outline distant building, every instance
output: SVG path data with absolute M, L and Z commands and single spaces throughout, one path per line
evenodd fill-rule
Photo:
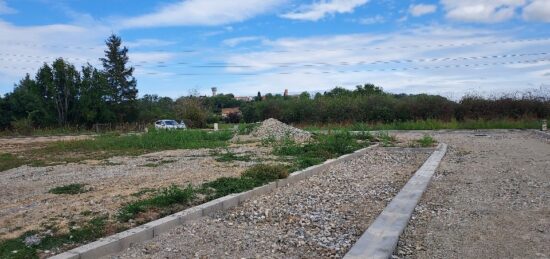
M 237 96 L 233 98 L 240 101 L 243 101 L 248 102 L 253 100 L 253 98 L 249 96 Z
M 221 114 L 222 118 L 226 118 L 231 114 L 235 114 L 235 113 L 240 115 L 241 113 L 239 106 L 234 108 L 222 108 L 222 110 Z
M 216 96 L 217 94 L 217 87 L 213 87 L 211 88 L 212 92 L 212 96 Z

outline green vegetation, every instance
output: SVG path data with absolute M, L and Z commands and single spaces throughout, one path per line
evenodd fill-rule
M 541 124 L 540 120 L 534 119 L 506 119 L 484 120 L 483 119 L 458 121 L 457 120 L 445 121 L 431 119 L 426 120 L 400 122 L 380 123 L 371 124 L 365 123 L 339 124 L 329 124 L 319 125 L 315 124 L 302 127 L 308 131 L 325 130 L 345 130 L 358 131 L 401 130 L 431 130 L 454 129 L 456 130 L 463 129 L 536 129 L 540 128 Z
M 437 142 L 431 136 L 426 134 L 421 139 L 417 140 L 417 143 L 422 147 L 432 147 Z
M 27 233 L 18 238 L 8 240 L 0 241 L 0 258 L 20 259 L 39 258 L 38 255 L 37 250 L 50 250 L 66 244 L 78 244 L 96 239 L 105 235 L 106 217 L 103 216 L 94 218 L 82 226 L 78 227 L 71 227 L 69 233 L 43 237 L 39 244 L 28 246 L 24 243 L 26 237 L 36 234 L 37 233 L 31 232 Z
M 257 123 L 250 123 L 248 124 L 242 123 L 238 125 L 238 134 L 241 135 L 247 135 L 249 134 L 260 125 Z
M 225 196 L 234 193 L 240 193 L 279 179 L 285 179 L 288 175 L 288 170 L 286 167 L 279 165 L 270 165 L 260 164 L 252 167 L 243 172 L 239 178 L 235 177 L 223 177 L 208 183 L 203 184 L 199 192 L 207 195 L 207 199 L 213 199 Z
M 388 133 L 388 132 L 383 131 L 378 133 L 376 138 L 380 143 L 383 147 L 387 147 L 394 146 L 395 142 L 396 142 L 396 138 Z
M 214 148 L 227 146 L 227 141 L 232 137 L 232 133 L 227 131 L 209 132 L 198 130 L 166 131 L 165 130 L 152 130 L 146 133 L 126 135 L 114 134 L 107 134 L 98 136 L 94 139 L 71 141 L 54 142 L 43 148 L 37 149 L 22 153 L 18 156 L 7 154 L 0 155 L 0 170 L 5 170 L 27 164 L 33 166 L 41 166 L 69 162 L 77 162 L 90 159 L 96 159 L 100 160 L 115 156 L 124 155 L 139 155 L 152 152 L 175 149 L 185 149 Z M 150 166 L 158 166 L 157 162 L 156 164 Z
M 17 156 L 11 154 L 5 153 L 4 154 L 0 154 L 0 172 L 21 166 L 27 163 L 26 159 L 22 159 Z
M 172 206 L 177 204 L 182 205 L 186 205 L 190 203 L 195 197 L 195 191 L 191 185 L 183 189 L 176 186 L 173 186 L 160 190 L 157 194 L 150 198 L 130 203 L 126 205 L 120 209 L 117 216 L 120 221 L 125 222 L 136 217 L 140 213 L 146 212 L 150 210 L 155 210 L 168 209 L 168 213 L 172 211 Z
M 68 194 L 73 195 L 87 192 L 88 190 L 87 191 L 84 187 L 87 185 L 83 184 L 71 184 L 63 186 L 53 188 L 48 191 L 49 193 L 56 194 Z
M 353 135 L 348 132 L 339 132 L 337 133 L 317 136 L 315 141 L 303 144 L 299 144 L 288 140 L 283 142 L 274 144 L 274 154 L 280 156 L 291 156 L 293 165 L 291 169 L 294 170 L 298 170 L 321 163 L 326 160 L 350 153 L 363 147 L 370 145 L 370 142 L 359 142 L 356 140 L 367 139 L 371 138 L 366 135 Z

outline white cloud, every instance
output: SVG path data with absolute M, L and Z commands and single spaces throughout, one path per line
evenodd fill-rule
M 544 73 L 534 72 L 550 69 L 548 62 L 522 66 L 511 64 L 499 64 L 503 62 L 516 62 L 541 58 L 541 56 L 510 56 L 498 58 L 489 58 L 506 54 L 543 53 L 548 41 L 538 42 L 513 41 L 511 31 L 502 31 L 475 29 L 460 29 L 444 26 L 428 26 L 420 28 L 384 34 L 355 34 L 299 38 L 283 38 L 264 42 L 262 46 L 270 46 L 266 50 L 232 54 L 224 61 L 249 67 L 227 67 L 225 73 L 250 73 L 254 75 L 239 77 L 233 81 L 217 84 L 220 90 L 241 95 L 272 92 L 278 93 L 288 89 L 292 92 L 311 91 L 323 91 L 338 86 L 353 88 L 356 84 L 371 83 L 379 85 L 392 92 L 448 94 L 458 97 L 472 89 L 476 89 L 481 93 L 493 93 L 525 90 L 548 80 Z M 489 57 L 465 60 L 452 58 L 484 56 Z M 498 41 L 512 41 L 508 43 L 492 44 L 484 43 Z M 388 61 L 374 64 L 375 61 Z
M 505 21 L 513 18 L 516 13 L 516 9 L 523 6 L 526 2 L 526 0 L 441 0 L 441 3 L 444 7 L 446 11 L 446 17 L 452 20 L 468 22 L 491 23 L 495 23 Z
M 416 5 L 411 5 L 409 9 L 410 14 L 415 17 L 417 17 L 432 13 L 436 12 L 437 11 L 437 7 L 436 5 L 418 4 Z
M 17 12 L 16 10 L 10 7 L 6 4 L 4 0 L 0 0 L 0 15 L 3 14 L 12 14 Z
M 166 5 L 152 13 L 136 17 L 126 19 L 121 22 L 123 28 L 163 27 L 172 26 L 204 25 L 209 26 L 221 25 L 240 22 L 271 11 L 275 8 L 286 2 L 288 0 L 264 0 L 260 1 L 254 0 L 233 0 L 229 1 L 211 0 L 183 0 L 178 2 Z
M 376 15 L 376 16 L 359 19 L 359 23 L 364 25 L 368 25 L 384 23 L 386 20 L 383 16 L 379 15 Z
M 317 21 L 323 18 L 328 15 L 331 15 L 339 13 L 350 13 L 354 11 L 354 9 L 367 3 L 370 0 L 321 0 L 321 1 L 299 7 L 296 11 L 288 13 L 281 15 L 281 17 L 289 19 L 298 20 Z
M 550 1 L 548 0 L 533 0 L 532 2 L 523 9 L 523 18 L 526 20 L 531 21 L 535 21 L 550 22 Z
M 240 37 L 227 39 L 222 41 L 222 44 L 230 47 L 234 47 L 243 43 L 251 42 L 256 41 L 261 41 L 265 39 L 264 37 L 254 36 L 247 36 L 243 37 Z
M 13 84 L 17 82 L 28 73 L 32 76 L 44 62 L 51 63 L 57 58 L 61 57 L 78 67 L 89 63 L 97 67 L 102 67 L 98 59 L 104 55 L 104 41 L 112 32 L 110 28 L 101 26 L 90 27 L 67 24 L 56 24 L 40 26 L 17 26 L 0 20 L 0 35 L 10 35 L 10 38 L 0 37 L 0 94 L 6 93 L 13 90 Z M 129 55 L 132 64 L 156 64 L 169 61 L 176 57 L 176 53 L 164 52 L 137 52 L 131 50 Z M 138 40 L 124 45 L 141 46 L 158 46 L 170 43 L 162 41 L 150 39 Z M 140 66 L 136 68 L 136 75 L 142 75 L 148 72 L 159 73 L 159 68 L 147 68 Z

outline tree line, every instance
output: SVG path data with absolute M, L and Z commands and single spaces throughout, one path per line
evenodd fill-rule
M 137 102 L 137 83 L 133 75 L 134 69 L 127 66 L 128 60 L 128 49 L 122 46 L 121 38 L 112 34 L 106 41 L 105 57 L 100 59 L 104 68 L 99 69 L 88 64 L 79 69 L 62 58 L 58 58 L 51 64 L 44 63 L 33 78 L 28 74 L 16 85 L 13 91 L 0 98 L 0 128 L 4 129 L 18 124 L 26 124 L 38 127 L 45 127 L 74 125 L 78 124 L 87 125 L 104 122 L 119 122 L 136 120 L 138 115 Z
M 133 76 L 134 69 L 128 66 L 128 49 L 122 46 L 122 41 L 120 37 L 113 35 L 106 40 L 105 57 L 100 59 L 103 65 L 100 70 L 88 64 L 79 69 L 60 57 L 51 64 L 44 64 L 33 77 L 27 74 L 15 87 L 13 91 L 0 98 L 0 129 L 12 129 L 20 127 L 59 127 L 80 125 L 88 128 L 97 123 L 118 123 L 135 122 L 150 123 L 159 119 L 172 119 L 183 120 L 191 127 L 205 127 L 211 123 L 223 121 L 220 112 L 224 108 L 240 107 L 241 113 L 233 114 L 223 119 L 227 122 L 258 122 L 272 117 L 287 123 L 343 123 L 366 122 L 370 123 L 424 120 L 432 119 L 445 121 L 456 120 L 531 119 L 550 118 L 550 97 L 548 92 L 541 91 L 487 98 L 475 95 L 467 95 L 457 102 L 438 95 L 419 94 L 413 95 L 388 93 L 381 88 L 371 84 L 359 85 L 353 90 L 337 87 L 329 91 L 311 96 L 307 91 L 297 96 L 288 96 L 268 94 L 264 96 L 259 92 L 251 102 L 236 100 L 232 94 L 220 94 L 210 97 L 193 94 L 175 99 L 153 95 L 148 95 L 138 98 L 137 82 Z

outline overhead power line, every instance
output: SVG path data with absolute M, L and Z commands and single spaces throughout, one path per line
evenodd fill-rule
M 486 41 L 476 42 L 449 43 L 433 44 L 415 44 L 396 46 L 389 46 L 375 47 L 371 46 L 342 48 L 324 49 L 322 51 L 340 51 L 344 50 L 348 51 L 359 50 L 397 50 L 408 49 L 431 48 L 458 47 L 463 47 L 481 45 L 506 44 L 514 43 L 537 42 L 550 41 L 550 37 L 544 38 L 517 39 L 509 40 Z M 214 48 L 192 49 L 157 49 L 154 51 L 162 52 L 198 53 L 205 52 L 213 49 L 217 52 L 240 52 L 250 50 L 258 52 L 288 53 L 305 52 L 318 52 L 320 49 L 298 49 L 294 50 L 282 49 L 265 50 L 251 47 L 241 47 L 237 48 L 226 48 L 221 51 Z M 10 41 L 0 41 L 0 45 L 9 46 L 22 46 L 36 48 L 45 48 L 72 49 L 81 51 L 88 50 L 104 50 L 105 48 L 101 47 L 55 44 L 40 44 L 28 42 Z
M 415 63 L 436 62 L 472 61 L 480 60 L 493 59 L 515 58 L 519 57 L 538 56 L 550 55 L 550 52 L 541 52 L 537 53 L 515 53 L 496 55 L 473 56 L 465 57 L 450 57 L 428 58 L 389 60 L 359 61 L 340 61 L 331 63 L 325 62 L 315 62 L 273 63 L 271 62 L 263 63 L 264 66 L 257 65 L 234 65 L 230 63 L 217 62 L 207 63 L 201 63 L 171 62 L 148 62 L 152 66 L 147 66 L 139 64 L 130 64 L 131 66 L 140 67 L 148 67 L 165 68 L 182 65 L 192 68 L 266 68 L 265 66 L 273 66 L 279 68 L 289 68 L 308 67 L 312 68 L 338 66 L 357 66 L 376 65 L 399 64 Z M 9 54 L 4 53 L 0 53 L 0 61 L 31 63 L 44 63 L 43 60 L 3 57 L 1 56 L 9 56 Z M 86 62 L 95 65 L 101 65 L 98 63 L 94 63 Z M 144 61 L 143 63 L 148 63 Z

